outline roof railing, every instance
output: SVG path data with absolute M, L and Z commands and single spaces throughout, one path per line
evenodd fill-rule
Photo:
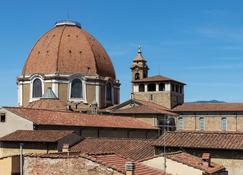
M 81 24 L 78 22 L 71 20 L 59 20 L 61 21 L 57 21 L 55 24 L 56 28 L 58 26 L 68 25 L 69 26 L 76 26 L 80 28 L 81 28 Z

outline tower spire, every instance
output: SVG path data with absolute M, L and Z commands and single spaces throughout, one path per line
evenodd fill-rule
M 142 46 L 140 45 L 138 45 L 138 48 L 137 53 L 141 54 L 142 52 Z

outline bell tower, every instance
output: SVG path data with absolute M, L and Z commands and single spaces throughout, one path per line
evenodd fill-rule
M 133 58 L 133 63 L 131 68 L 132 72 L 132 81 L 136 80 L 140 80 L 148 77 L 148 71 L 149 69 L 147 65 L 147 61 L 145 59 L 142 54 L 141 46 L 139 46 L 138 49 L 137 53 L 134 59 Z

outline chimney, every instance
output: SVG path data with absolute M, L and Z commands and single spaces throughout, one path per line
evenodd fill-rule
M 135 163 L 133 162 L 127 162 L 126 161 L 125 166 L 126 175 L 135 175 Z
M 70 150 L 69 151 L 69 147 L 70 149 L 69 144 L 63 144 L 62 148 L 62 152 L 69 152 Z
M 211 157 L 210 153 L 203 153 L 202 156 L 203 164 L 208 167 L 212 166 L 211 165 Z

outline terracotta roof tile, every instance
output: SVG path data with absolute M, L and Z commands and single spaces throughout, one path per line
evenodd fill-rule
M 66 131 L 48 130 L 18 130 L 16 131 L 1 138 L 0 137 L 0 141 L 15 142 L 52 142 L 56 142 L 62 138 L 69 135 L 72 136 L 70 135 L 74 132 L 72 131 Z
M 178 152 L 174 153 L 170 153 L 166 155 L 166 157 L 177 162 L 182 163 L 189 166 L 193 167 L 197 169 L 199 169 L 207 173 L 214 173 L 225 169 L 225 167 L 223 165 L 217 164 L 213 162 L 210 163 L 210 166 L 202 160 L 202 158 L 195 156 L 192 155 L 185 152 Z
M 39 99 L 41 100 L 34 101 L 29 103 L 27 107 L 27 108 L 44 109 L 52 110 L 63 111 L 67 111 L 67 106 L 66 102 L 62 101 L 58 99 Z
M 185 103 L 183 104 L 178 106 L 174 108 L 173 109 L 174 112 L 202 112 L 219 111 L 227 112 L 236 111 L 243 111 L 243 103 Z
M 73 126 L 95 127 L 120 128 L 124 128 L 143 129 L 151 129 L 156 130 L 157 128 L 153 126 L 141 121 L 131 117 L 109 116 L 111 115 L 92 115 L 74 112 L 55 111 L 51 110 L 35 109 L 28 108 L 12 107 L 3 107 L 6 109 L 28 120 L 29 120 L 38 125 L 52 125 Z
M 213 149 L 217 149 L 236 150 L 243 150 L 243 133 L 237 132 L 210 132 L 182 131 L 178 131 L 174 132 L 168 132 L 159 137 L 154 143 L 155 146 L 164 146 L 171 147 L 190 148 Z
M 112 138 L 86 138 L 80 142 L 72 147 L 71 146 L 71 151 L 81 152 L 83 153 L 90 152 L 88 153 L 95 152 L 113 152 L 115 153 L 134 160 L 144 159 L 144 158 L 153 156 L 155 154 L 153 145 L 152 144 L 154 140 L 150 139 L 126 139 L 116 138 L 118 139 Z
M 161 75 L 156 75 L 154 76 L 149 77 L 139 80 L 135 80 L 132 82 L 136 82 L 134 83 L 139 82 L 159 82 L 166 81 L 164 82 L 170 81 L 175 82 L 186 85 L 183 83 L 178 81 Z
M 132 103 L 139 103 L 139 105 L 135 105 L 129 108 L 123 109 L 116 108 L 116 107 L 110 110 L 111 109 L 108 109 L 111 113 L 116 114 L 157 114 L 174 115 L 179 115 L 175 113 L 174 113 L 169 109 L 161 105 L 159 105 L 149 101 L 146 101 L 134 99 L 133 101 L 135 101 Z
M 115 71 L 110 58 L 100 43 L 91 35 L 84 30 L 77 26 L 60 25 L 62 26 L 55 27 L 43 35 L 36 43 L 32 49 L 29 55 L 22 72 L 23 75 L 29 74 L 40 73 L 46 74 L 57 73 L 70 74 L 76 73 L 80 73 L 86 75 L 98 75 L 115 79 Z
M 125 174 L 125 163 L 131 160 L 122 156 L 112 153 L 104 153 L 106 152 L 100 153 L 86 153 L 84 154 L 76 152 L 69 152 L 69 154 L 65 153 L 59 153 L 39 154 L 27 154 L 23 156 L 27 157 L 31 157 L 48 158 L 56 159 L 61 158 L 77 158 L 81 157 L 92 161 L 107 167 L 115 170 L 123 174 Z M 151 167 L 144 165 L 143 164 L 138 162 L 134 162 L 135 164 L 135 175 L 165 175 L 165 173 L 160 170 L 155 169 Z
M 125 172 L 125 163 L 128 162 L 128 159 L 125 158 L 117 155 L 115 154 L 87 154 L 92 157 L 93 157 L 97 160 L 100 161 L 105 164 L 110 165 L 111 165 L 121 172 Z M 135 162 L 135 175 L 165 175 L 165 173 L 160 170 L 156 169 L 153 168 L 146 165 L 144 165 L 141 163 Z

